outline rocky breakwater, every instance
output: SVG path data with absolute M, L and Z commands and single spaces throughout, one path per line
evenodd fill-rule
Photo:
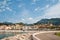
M 7 37 L 0 40 L 31 40 L 32 39 L 31 36 L 33 34 L 29 33 L 26 33 L 28 34 L 18 34 L 14 36 L 8 37 Z

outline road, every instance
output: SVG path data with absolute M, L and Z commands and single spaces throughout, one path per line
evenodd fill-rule
M 35 36 L 42 40 L 60 40 L 60 37 L 59 37 L 55 35 L 53 34 L 55 33 L 41 33 L 43 34 L 39 34 Z
M 53 34 L 56 32 L 60 32 L 58 31 L 44 31 L 42 32 L 33 34 L 33 36 L 35 39 L 36 40 L 60 40 L 60 37 L 59 37 Z

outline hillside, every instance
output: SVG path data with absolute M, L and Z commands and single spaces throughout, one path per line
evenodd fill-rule
M 56 25 L 60 25 L 60 18 L 52 18 L 50 19 L 42 19 L 36 23 L 34 24 L 46 24 L 50 23 Z

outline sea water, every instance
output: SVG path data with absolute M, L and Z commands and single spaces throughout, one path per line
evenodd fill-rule
M 26 32 L 2 32 L 4 33 L 0 33 L 0 40 L 6 37 L 15 36 L 17 34 L 24 34 Z

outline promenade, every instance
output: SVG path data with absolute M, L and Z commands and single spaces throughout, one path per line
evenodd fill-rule
M 29 30 L 0 30 L 0 32 L 46 32 L 47 31 L 42 30 L 43 31 L 39 30 L 31 30 L 33 31 Z M 47 32 L 53 31 L 60 31 L 60 30 L 52 30 L 48 31 L 48 29 Z
M 55 33 L 41 33 L 43 34 L 39 34 L 35 36 L 41 40 L 60 40 L 60 37 L 59 37 L 55 35 L 53 34 Z
M 33 36 L 33 40 L 60 40 L 60 37 L 57 36 L 53 34 L 56 32 L 60 32 L 60 31 L 42 31 L 38 33 L 34 33 Z
M 41 32 L 39 31 L 33 31 L 21 30 L 0 30 L 0 32 Z

